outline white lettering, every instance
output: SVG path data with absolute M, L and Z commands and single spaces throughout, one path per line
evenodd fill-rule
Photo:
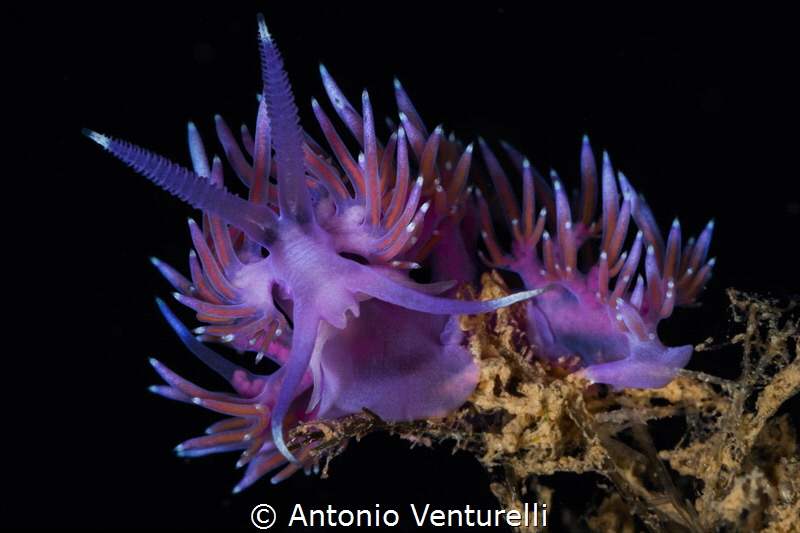
M 338 513 L 338 524 L 344 526 L 349 526 L 353 524 L 354 518 L 353 514 L 351 511 L 347 510 L 343 510 Z M 349 521 L 345 522 L 342 517 L 346 514 L 349 515 Z M 332 524 L 335 525 L 337 524 Z
M 468 504 L 462 509 L 432 509 L 430 503 L 419 509 L 415 503 L 410 505 L 417 528 L 426 525 L 436 527 L 481 527 L 492 526 L 497 527 L 503 524 L 513 527 L 547 527 L 547 504 L 534 503 L 530 505 L 524 502 L 522 510 L 486 509 L 472 509 Z M 288 523 L 288 527 L 299 525 L 303 527 L 326 526 L 385 526 L 394 527 L 400 522 L 399 513 L 392 509 L 381 511 L 379 504 L 375 504 L 375 509 L 343 510 L 334 509 L 332 505 L 328 505 L 326 509 L 310 509 L 307 513 L 301 504 L 295 504 Z
M 372 526 L 372 515 L 370 510 L 362 509 L 354 511 L 345 509 L 340 511 L 329 505 L 326 510 L 318 509 L 311 509 L 307 517 L 301 503 L 295 505 L 287 527 L 302 524 L 303 527 L 323 526 L 349 526 L 353 525 L 360 526 Z M 374 513 L 375 521 L 374 525 L 379 526 L 383 525 L 391 527 L 396 526 L 399 522 L 399 515 L 396 511 L 391 509 L 384 511 L 381 517 L 380 505 L 376 503 Z M 425 519 L 425 513 L 421 520 L 417 520 L 420 525 Z
M 476 511 L 473 510 L 469 508 L 471 507 L 467 504 L 465 508 L 465 509 L 466 520 L 467 526 L 473 527 L 471 526 L 475 526 L 475 523 L 470 520 L 470 515 Z
M 366 517 L 366 526 L 371 526 L 371 516 L 369 510 L 357 510 L 357 526 L 362 526 L 361 518 L 363 513 Z M 376 521 L 376 525 L 380 525 L 379 513 L 376 509 L 375 513 Z
M 414 515 L 415 520 L 418 527 L 421 527 L 425 521 L 430 504 L 426 504 L 421 519 L 417 512 L 415 504 L 411 503 L 411 508 Z
M 332 521 L 332 516 L 338 512 L 336 510 L 332 508 L 332 505 L 328 505 L 327 513 L 328 515 L 328 525 L 334 526 L 338 525 L 336 523 Z
M 310 519 L 309 517 L 310 525 L 310 526 L 314 527 L 314 519 L 315 515 L 319 515 L 319 525 L 324 527 L 325 523 L 324 514 L 323 510 L 311 510 Z
M 452 527 L 453 526 L 453 522 L 452 518 L 455 514 L 458 518 L 458 526 L 461 527 L 462 525 L 462 515 L 460 510 L 449 510 L 448 513 L 448 526 Z
M 385 525 L 392 527 L 397 525 L 399 521 L 399 517 L 398 513 L 394 510 L 390 509 L 390 510 L 385 511 L 383 515 L 383 521 Z M 387 515 L 391 514 L 390 513 L 394 516 L 394 518 L 393 522 L 391 522 L 387 519 Z
M 288 526 L 291 527 L 295 520 L 301 521 L 304 527 L 308 527 L 302 506 L 299 504 L 295 504 Z M 299 511 L 299 516 L 297 515 Z

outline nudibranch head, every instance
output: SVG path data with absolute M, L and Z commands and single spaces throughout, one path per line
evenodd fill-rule
M 583 192 L 572 206 L 558 176 L 552 171 L 550 184 L 513 148 L 506 146 L 507 152 L 522 176 L 523 198 L 520 212 L 507 177 L 489 148 L 481 140 L 481 148 L 513 236 L 512 251 L 507 254 L 500 247 L 494 233 L 487 202 L 479 196 L 484 239 L 491 257 L 490 265 L 518 273 L 528 288 L 551 283 L 555 287 L 527 303 L 528 336 L 535 354 L 548 360 L 577 368 L 592 381 L 622 387 L 659 388 L 670 382 L 687 363 L 692 353 L 692 346 L 665 347 L 658 338 L 656 328 L 659 321 L 671 315 L 675 305 L 692 306 L 710 276 L 715 259 L 706 260 L 714 222 L 709 222 L 696 241 L 691 238 L 681 250 L 681 232 L 677 218 L 673 223 L 665 244 L 650 209 L 642 197 L 637 195 L 623 174 L 614 172 L 607 154 L 603 154 L 599 187 L 596 164 L 588 139 L 584 136 L 581 159 Z M 623 250 L 631 221 L 639 228 L 629 250 Z M 599 257 L 581 264 L 580 255 L 598 253 Z M 599 218 L 594 217 L 599 191 L 602 213 Z M 537 214 L 536 199 L 544 206 Z

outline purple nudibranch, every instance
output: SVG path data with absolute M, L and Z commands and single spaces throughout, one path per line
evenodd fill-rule
M 582 148 L 583 192 L 573 206 L 555 173 L 548 184 L 513 147 L 504 147 L 523 178 L 521 209 L 501 165 L 481 139 L 479 144 L 515 242 L 504 252 L 495 236 L 493 216 L 481 192 L 469 184 L 473 149 L 444 134 L 441 126 L 429 133 L 399 82 L 394 81 L 400 119 L 385 144 L 377 139 L 369 97 L 364 91 L 359 114 L 322 66 L 322 82 L 338 116 L 362 148 L 355 158 L 316 99 L 311 104 L 333 156 L 303 132 L 281 58 L 259 14 L 259 35 L 263 83 L 254 136 L 243 126 L 241 146 L 220 116 L 215 127 L 230 166 L 250 190 L 247 200 L 225 190 L 221 159 L 209 160 L 196 126 L 188 124 L 192 171 L 139 147 L 89 130 L 83 132 L 147 178 L 203 212 L 203 225 L 188 221 L 195 250 L 190 253 L 191 280 L 157 259 L 152 262 L 176 289 L 175 299 L 196 311 L 202 326 L 190 332 L 159 299 L 159 308 L 186 346 L 202 361 L 230 382 L 237 393 L 208 392 L 185 380 L 154 359 L 151 364 L 167 383 L 150 389 L 169 398 L 197 404 L 231 417 L 210 426 L 206 435 L 186 441 L 175 449 L 184 457 L 241 449 L 238 465 L 248 468 L 233 492 L 243 490 L 265 474 L 284 466 L 271 480 L 277 483 L 302 467 L 307 472 L 318 467 L 310 455 L 314 442 L 291 453 L 285 442 L 288 431 L 305 421 L 345 416 L 367 408 L 389 422 L 443 416 L 462 405 L 475 390 L 480 368 L 466 348 L 457 315 L 484 313 L 527 299 L 527 334 L 535 355 L 575 369 L 594 382 L 622 386 L 656 388 L 668 384 L 689 361 L 691 346 L 668 348 L 657 339 L 656 326 L 677 305 L 691 306 L 709 278 L 714 260 L 705 261 L 714 223 L 683 247 L 677 219 L 664 243 L 649 207 L 603 154 L 599 184 L 602 216 L 595 216 L 598 193 L 597 168 L 587 137 Z M 485 264 L 520 274 L 527 290 L 492 301 L 464 301 L 451 298 L 456 284 L 477 281 L 477 234 L 481 233 L 489 254 Z M 219 342 L 275 361 L 281 368 L 268 376 L 252 373 L 213 352 L 204 342 Z M 583 247 L 599 252 L 597 265 L 579 265 L 578 254 Z M 432 283 L 415 283 L 408 272 L 423 265 L 430 270 Z M 639 228 L 630 251 L 622 251 L 631 223 Z M 636 274 L 644 253 L 644 276 Z

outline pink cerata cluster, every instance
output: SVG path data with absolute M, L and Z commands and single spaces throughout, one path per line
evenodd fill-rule
M 258 107 L 254 136 L 243 126 L 240 144 L 222 118 L 216 118 L 217 133 L 231 168 L 250 189 L 246 200 L 225 190 L 221 159 L 209 160 L 195 125 L 188 126 L 193 172 L 130 143 L 87 130 L 83 133 L 154 182 L 203 212 L 203 225 L 189 221 L 195 250 L 190 253 L 191 280 L 154 258 L 153 263 L 176 288 L 175 299 L 194 310 L 205 325 L 190 332 L 159 299 L 158 306 L 191 352 L 230 382 L 236 393 L 211 392 L 195 386 L 153 359 L 151 364 L 167 383 L 151 390 L 169 398 L 194 403 L 230 416 L 208 428 L 207 435 L 186 441 L 176 449 L 183 457 L 243 449 L 238 464 L 249 466 L 234 492 L 242 490 L 267 473 L 278 470 L 271 481 L 278 482 L 302 467 L 307 472 L 316 466 L 309 454 L 314 442 L 292 452 L 286 445 L 287 432 L 306 420 L 341 417 L 368 409 L 388 422 L 443 416 L 463 404 L 474 391 L 480 373 L 458 325 L 458 315 L 484 313 L 527 299 L 527 335 L 535 355 L 580 371 L 592 381 L 622 387 L 658 388 L 670 382 L 690 358 L 692 347 L 666 348 L 656 336 L 656 325 L 678 305 L 692 305 L 709 277 L 713 260 L 705 261 L 713 224 L 683 247 L 677 220 L 664 243 L 650 210 L 621 173 L 615 173 L 604 153 L 599 179 L 589 142 L 583 139 L 583 196 L 572 206 L 556 174 L 547 182 L 511 147 L 505 149 L 522 176 L 523 196 L 520 209 L 502 167 L 481 140 L 480 147 L 514 241 L 508 253 L 497 242 L 487 201 L 469 182 L 473 145 L 464 146 L 439 128 L 429 134 L 400 84 L 394 83 L 400 119 L 385 144 L 377 139 L 368 94 L 363 92 L 360 113 L 346 98 L 326 70 L 321 68 L 324 87 L 338 116 L 362 148 L 356 157 L 347 149 L 336 128 L 317 102 L 311 102 L 333 156 L 303 132 L 282 60 L 260 15 L 259 32 L 264 87 Z M 520 274 L 528 290 L 491 301 L 464 301 L 452 298 L 456 284 L 475 281 L 481 263 L 477 249 L 480 232 L 490 257 L 482 262 Z M 202 342 L 218 342 L 277 361 L 281 368 L 270 375 L 257 375 L 220 356 Z M 598 250 L 597 264 L 579 269 L 578 251 Z M 431 283 L 417 283 L 408 273 L 423 265 L 430 271 Z M 630 250 L 622 251 L 632 221 L 639 228 Z M 644 276 L 636 274 L 644 254 Z M 599 198 L 603 215 L 595 214 Z

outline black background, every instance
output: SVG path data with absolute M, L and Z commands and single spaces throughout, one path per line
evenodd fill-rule
M 785 296 L 800 292 L 796 271 L 800 201 L 794 155 L 796 132 L 794 27 L 782 7 L 748 4 L 735 9 L 705 2 L 694 7 L 560 4 L 525 7 L 511 3 L 311 3 L 299 2 L 221 7 L 207 4 L 159 9 L 115 2 L 76 9 L 64 3 L 8 11 L 4 17 L 5 60 L 10 60 L 7 112 L 11 122 L 9 212 L 14 215 L 15 275 L 9 284 L 9 299 L 20 313 L 6 339 L 6 442 L 0 521 L 24 529 L 252 530 L 248 511 L 258 503 L 270 503 L 284 521 L 296 502 L 310 508 L 395 508 L 410 528 L 410 502 L 438 508 L 496 508 L 488 476 L 470 455 L 447 448 L 409 450 L 409 443 L 386 435 L 371 435 L 332 462 L 329 480 L 297 475 L 274 487 L 265 479 L 237 496 L 229 493 L 239 478 L 233 453 L 186 461 L 170 451 L 217 419 L 213 413 L 157 397 L 146 389 L 161 380 L 146 361 L 154 356 L 188 379 L 212 389 L 224 386 L 185 350 L 158 313 L 152 297 L 168 298 L 171 288 L 147 260 L 154 255 L 185 273 L 190 240 L 184 219 L 197 213 L 139 177 L 80 134 L 82 126 L 118 136 L 188 165 L 185 122 L 195 121 L 212 153 L 221 149 L 214 141 L 213 114 L 220 113 L 232 125 L 253 124 L 260 83 L 255 14 L 261 10 L 283 55 L 305 128 L 320 138 L 309 104 L 313 95 L 329 110 L 316 66 L 324 63 L 353 103 L 368 87 L 377 116 L 395 116 L 391 78 L 399 77 L 429 128 L 441 123 L 468 143 L 481 134 L 495 149 L 502 138 L 525 153 L 542 173 L 554 167 L 568 187 L 577 186 L 580 139 L 587 132 L 596 151 L 607 149 L 614 164 L 648 200 L 664 232 L 677 214 L 686 237 L 697 234 L 712 217 L 717 221 L 710 252 L 718 262 L 699 309 L 678 311 L 659 328 L 666 345 L 695 344 L 712 335 L 720 342 L 728 335 L 726 287 Z M 556 488 L 553 513 L 583 514 L 598 478 L 565 475 L 549 480 Z M 735 378 L 738 352 L 722 350 L 696 355 L 689 367 Z M 193 325 L 191 312 L 178 315 Z

